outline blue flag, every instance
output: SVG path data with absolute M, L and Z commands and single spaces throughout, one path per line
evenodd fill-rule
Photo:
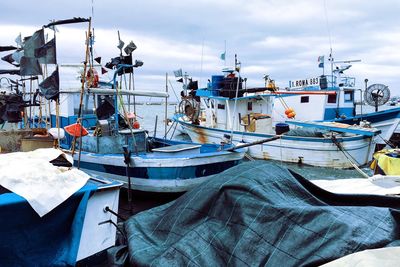
M 221 54 L 220 57 L 221 60 L 225 60 L 226 52 L 225 52 Z
M 320 68 L 324 68 L 324 56 L 319 56 L 318 59 L 319 64 L 318 67 Z

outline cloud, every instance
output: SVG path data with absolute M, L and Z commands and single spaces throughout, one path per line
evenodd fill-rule
M 343 60 L 352 59 L 361 59 L 362 63 L 355 63 L 348 73 L 356 77 L 358 86 L 362 87 L 364 78 L 388 84 L 394 93 L 400 94 L 398 73 L 400 56 L 399 48 L 400 30 L 397 13 L 400 8 L 400 2 L 385 0 L 377 1 L 347 0 L 304 0 L 294 1 L 284 0 L 188 1 L 172 0 L 134 1 L 122 0 L 117 2 L 109 0 L 94 0 L 92 15 L 92 0 L 81 1 L 75 0 L 57 2 L 57 7 L 51 0 L 43 0 L 39 4 L 29 1 L 16 2 L 8 1 L 2 2 L 1 33 L 0 42 L 5 45 L 12 44 L 17 34 L 29 35 L 52 19 L 62 19 L 80 16 L 85 17 L 93 16 L 96 38 L 94 54 L 102 57 L 104 62 L 119 54 L 117 29 L 125 42 L 134 41 L 138 48 L 134 53 L 135 58 L 143 60 L 145 65 L 136 71 L 135 83 L 138 87 L 156 89 L 165 88 L 165 73 L 172 75 L 173 70 L 182 68 L 195 78 L 200 79 L 203 86 L 210 76 L 219 72 L 225 63 L 218 58 L 224 50 L 225 40 L 227 45 L 227 66 L 233 66 L 235 53 L 242 64 L 242 73 L 248 77 L 248 85 L 261 86 L 263 83 L 262 76 L 269 73 L 279 86 L 285 87 L 289 80 L 320 75 L 322 70 L 317 67 L 317 56 L 324 55 L 327 60 L 331 48 L 335 59 Z M 57 37 L 58 55 L 61 62 L 75 63 L 84 61 L 84 38 L 87 25 L 76 25 L 61 26 Z

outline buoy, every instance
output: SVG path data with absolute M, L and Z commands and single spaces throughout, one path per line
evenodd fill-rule
M 295 111 L 291 108 L 289 108 L 285 110 L 285 115 L 289 115 L 288 114 Z
M 291 112 L 288 114 L 287 115 L 288 118 L 294 118 L 296 114 L 294 111 L 292 112 Z
M 133 128 L 135 129 L 139 129 L 140 127 L 140 123 L 138 121 L 134 121 L 133 124 Z
M 87 129 L 80 124 L 79 123 L 75 123 L 64 127 L 65 131 L 72 136 L 77 137 L 85 136 L 89 134 L 88 133 Z

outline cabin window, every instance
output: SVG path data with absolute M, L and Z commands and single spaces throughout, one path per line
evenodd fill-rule
M 328 95 L 328 97 L 327 102 L 330 103 L 336 103 L 336 94 L 331 94 L 333 95 Z
M 301 96 L 301 98 L 300 102 L 303 103 L 309 103 L 309 96 Z
M 220 109 L 224 110 L 225 109 L 225 105 L 223 104 L 218 104 L 217 108 Z
M 344 101 L 347 102 L 353 102 L 354 97 L 354 93 L 351 91 L 345 91 L 344 94 Z
M 252 111 L 253 110 L 252 107 L 252 102 L 248 102 L 247 105 L 247 107 L 248 111 Z

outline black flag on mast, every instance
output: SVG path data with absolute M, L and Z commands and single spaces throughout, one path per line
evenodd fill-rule
M 39 63 L 44 64 L 57 64 L 56 59 L 56 42 L 54 37 L 53 39 L 48 42 L 42 46 L 38 48 L 35 49 L 35 56 L 39 61 Z
M 43 27 L 48 28 L 58 25 L 69 24 L 76 23 L 89 22 L 90 20 L 91 19 L 76 17 L 72 18 L 74 19 L 69 19 L 54 21 L 48 24 L 43 26 Z
M 35 56 L 35 49 L 42 47 L 45 43 L 44 36 L 44 31 L 45 30 L 41 29 L 37 31 L 31 36 L 26 38 L 25 37 L 24 45 L 23 43 L 24 56 L 32 58 L 36 57 Z
M 21 76 L 38 75 L 42 75 L 42 70 L 38 60 L 35 58 L 28 57 L 24 56 L 22 56 L 20 62 Z
M 56 69 L 52 74 L 39 84 L 39 88 L 41 92 L 41 96 L 42 95 L 48 100 L 57 100 L 59 97 L 59 72 L 57 67 Z
M 12 50 L 16 50 L 17 48 L 18 47 L 10 46 L 0 46 L 0 52 L 8 51 Z
M 13 69 L 9 70 L 0 70 L 0 74 L 5 74 L 16 75 L 20 75 L 20 70 L 18 69 Z

